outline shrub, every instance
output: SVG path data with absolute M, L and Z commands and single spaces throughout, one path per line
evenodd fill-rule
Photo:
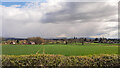
M 98 55 L 86 56 L 70 56 L 56 55 L 40 54 L 36 55 L 32 55 L 16 56 L 10 56 L 6 55 L 2 56 L 2 62 L 3 66 L 98 66 L 96 67 L 101 66 L 119 66 L 120 62 L 118 60 L 120 59 L 118 55 L 104 55 L 106 54 L 102 55 Z

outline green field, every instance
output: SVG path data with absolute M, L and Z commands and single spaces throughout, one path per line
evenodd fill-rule
M 2 45 L 2 54 L 5 55 L 25 55 L 36 54 L 38 52 L 40 54 L 44 53 L 43 52 L 43 49 L 45 49 L 45 54 L 56 54 L 68 56 L 79 56 L 88 55 L 99 54 L 97 55 L 102 54 L 118 54 L 118 46 L 115 46 L 118 44 L 105 44 L 93 43 L 91 44 L 87 44 L 83 45 L 79 44 L 71 44 L 65 45 L 61 44 L 57 44 L 41 45 Z

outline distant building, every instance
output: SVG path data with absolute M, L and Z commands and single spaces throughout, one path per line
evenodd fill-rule
M 14 44 L 15 45 L 16 44 L 13 40 L 10 44 Z
M 30 44 L 34 45 L 35 43 L 36 42 L 30 41 Z

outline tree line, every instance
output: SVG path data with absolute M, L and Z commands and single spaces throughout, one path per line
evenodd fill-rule
M 17 39 L 11 40 L 5 40 L 5 38 L 0 38 L 1 41 L 0 42 L 3 44 L 40 44 L 38 45 L 43 44 L 60 44 L 60 43 L 65 44 L 68 45 L 66 44 L 77 43 L 82 43 L 80 44 L 84 45 L 84 43 L 120 43 L 120 39 L 114 39 L 100 38 L 93 38 L 95 39 L 87 38 L 76 38 L 78 37 L 70 38 L 56 39 L 46 39 L 39 37 L 32 37 L 22 40 L 15 40 Z

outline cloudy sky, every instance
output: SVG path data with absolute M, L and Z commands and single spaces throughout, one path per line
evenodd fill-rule
M 45 38 L 50 38 L 67 37 L 75 37 L 73 36 L 80 37 L 90 37 L 94 38 L 97 37 L 116 38 L 118 37 L 118 3 L 116 2 L 3 2 L 0 6 L 0 14 L 0 18 L 2 21 L 2 36 L 5 37 L 16 37 L 20 38 L 33 37 L 39 36 Z

